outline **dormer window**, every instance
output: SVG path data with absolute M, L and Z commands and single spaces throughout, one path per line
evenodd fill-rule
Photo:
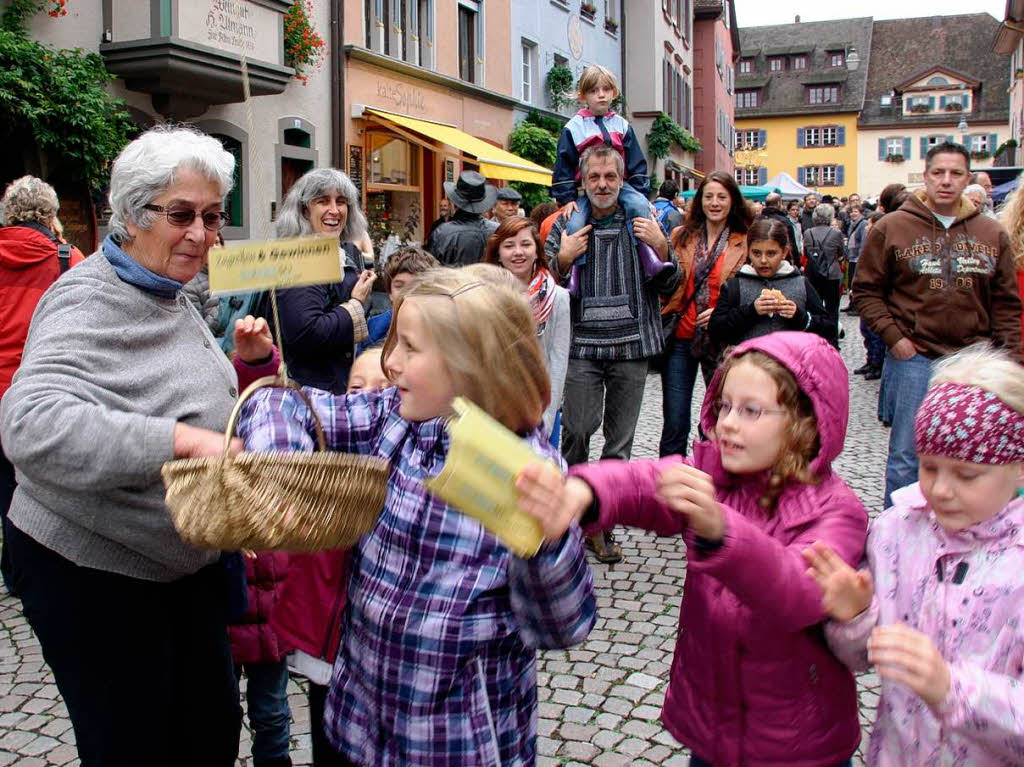
M 843 51 L 828 51 L 827 56 L 830 67 L 837 68 L 845 67 L 845 55 Z
M 807 68 L 807 57 L 804 55 L 800 55 L 798 56 L 794 56 L 791 61 L 791 68 L 794 70 L 803 70 Z
M 735 104 L 736 108 L 754 108 L 758 106 L 759 98 L 759 91 L 755 89 L 750 89 L 746 90 L 737 90 L 735 94 Z
M 749 58 L 742 58 L 739 63 L 739 74 L 748 74 L 752 72 L 753 66 L 753 60 Z
M 777 72 L 784 71 L 785 67 L 785 57 L 773 57 L 768 59 L 768 72 Z
M 807 88 L 807 104 L 823 104 L 838 103 L 840 90 L 839 85 L 832 85 L 812 86 Z

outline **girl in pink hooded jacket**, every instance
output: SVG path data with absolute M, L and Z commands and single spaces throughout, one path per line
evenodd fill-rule
M 867 515 L 862 503 L 829 466 L 844 446 L 849 406 L 848 372 L 837 351 L 820 337 L 800 332 L 777 332 L 740 344 L 715 374 L 702 407 L 702 426 L 712 441 L 695 443 L 692 458 L 673 456 L 657 461 L 607 461 L 570 469 L 571 478 L 562 485 L 531 466 L 518 479 L 522 508 L 536 517 L 549 538 L 580 516 L 587 533 L 621 524 L 682 536 L 688 563 L 678 636 L 662 718 L 670 733 L 694 752 L 691 764 L 725 767 L 828 767 L 847 763 L 860 742 L 854 675 L 829 651 L 823 634 L 822 590 L 807 573 L 801 552 L 815 541 L 826 541 L 847 564 L 860 562 L 866 539 Z
M 1024 764 L 1024 501 L 1018 494 L 1024 482 L 1024 372 L 1004 353 L 973 346 L 937 364 L 928 392 L 916 417 L 915 440 L 920 462 L 919 482 L 893 493 L 893 506 L 872 523 L 867 549 L 868 570 L 855 571 L 820 543 L 804 555 L 824 590 L 824 606 L 835 620 L 825 627 L 830 646 L 855 671 L 873 665 L 882 680 L 882 690 L 867 759 L 871 766 L 990 767 Z

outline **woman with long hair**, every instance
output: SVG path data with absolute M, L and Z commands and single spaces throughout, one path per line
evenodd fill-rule
M 713 171 L 707 175 L 698 188 L 684 224 L 673 231 L 669 239 L 678 259 L 681 276 L 679 287 L 662 309 L 663 318 L 679 318 L 672 331 L 672 319 L 665 321 L 671 334 L 667 341 L 666 362 L 662 371 L 663 409 L 663 428 L 659 448 L 660 455 L 686 455 L 691 423 L 691 403 L 697 371 L 701 369 L 706 385 L 717 366 L 719 351 L 706 330 L 724 281 L 734 276 L 747 260 L 746 233 L 753 221 L 752 213 L 733 177 L 724 171 Z
M 1014 262 L 1017 272 L 1019 294 L 1024 297 L 1024 195 L 1019 187 L 1011 193 L 999 216 L 1001 222 L 1009 234 Z M 1022 313 L 1022 334 L 1024 334 L 1024 313 Z M 1020 182 L 1024 183 L 1024 173 L 1020 178 Z

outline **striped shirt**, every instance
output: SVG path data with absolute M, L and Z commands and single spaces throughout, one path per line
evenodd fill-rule
M 361 392 L 342 396 L 306 389 L 323 424 L 329 449 L 382 457 L 391 464 L 386 501 L 375 528 L 360 541 L 354 552 L 342 644 L 334 666 L 324 721 L 329 740 L 349 760 L 367 767 L 399 765 L 509 767 L 534 765 L 537 709 L 535 649 L 568 647 L 585 639 L 597 617 L 592 576 L 586 562 L 580 531 L 574 527 L 556 544 L 548 544 L 529 561 L 514 556 L 473 518 L 459 513 L 426 491 L 422 481 L 441 472 L 450 444 L 441 418 L 413 424 L 398 416 L 399 392 L 392 388 L 379 392 Z M 250 451 L 312 450 L 314 429 L 308 411 L 295 394 L 277 389 L 257 392 L 244 406 L 239 431 Z M 562 461 L 539 428 L 526 438 L 538 455 Z
M 593 229 L 589 238 L 585 265 L 578 267 L 578 294 L 571 302 L 572 341 L 569 358 L 593 360 L 638 360 L 655 356 L 663 350 L 659 293 L 671 294 L 679 283 L 679 270 L 675 255 L 670 247 L 669 256 L 676 268 L 648 280 L 644 275 L 631 238 L 624 212 L 620 206 L 614 214 L 604 219 L 591 218 Z M 553 224 L 544 248 L 553 274 L 558 274 L 557 257 L 567 220 L 560 216 Z

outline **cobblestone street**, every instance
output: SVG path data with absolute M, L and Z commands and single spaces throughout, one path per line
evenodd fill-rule
M 633 530 L 616 532 L 625 554 L 623 562 L 614 566 L 594 565 L 599 609 L 598 623 L 586 642 L 573 650 L 543 653 L 538 666 L 539 698 L 539 765 L 657 765 L 686 767 L 688 754 L 664 729 L 659 719 L 677 630 L 678 608 L 686 571 L 685 551 L 678 540 Z M 17 601 L 4 593 L 0 602 L 0 766 L 38 767 L 79 764 L 66 711 Z M 881 503 L 887 432 L 876 420 L 877 383 L 852 376 L 850 430 L 836 468 L 875 515 Z M 634 457 L 656 457 L 661 425 L 659 378 L 650 375 L 634 447 Z M 310 720 L 304 688 L 291 681 L 293 761 L 297 766 L 310 764 Z M 856 317 L 842 315 L 847 337 L 842 350 L 850 370 L 865 362 Z M 867 674 L 860 679 L 862 722 L 871 722 L 877 702 L 878 678 Z M 243 729 L 242 764 L 249 767 L 249 735 Z M 694 398 L 695 414 L 704 390 L 700 383 Z M 600 455 L 600 436 L 593 443 L 593 457 Z

